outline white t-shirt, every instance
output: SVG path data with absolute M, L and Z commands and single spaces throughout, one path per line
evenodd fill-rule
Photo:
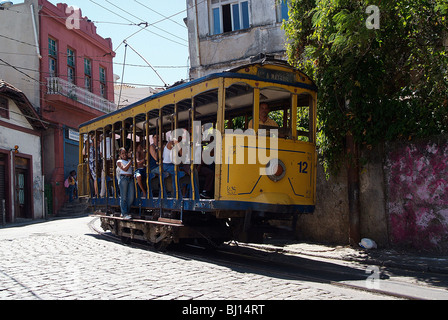
M 118 163 L 121 163 L 124 168 L 130 161 L 131 160 L 123 160 L 121 159 L 117 161 L 117 170 L 120 175 L 124 174 L 127 175 L 132 175 L 133 171 L 131 166 L 130 165 L 127 171 L 122 170 L 118 165 Z
M 171 150 L 166 146 L 165 145 L 163 152 L 163 163 L 172 163 L 172 159 L 171 155 L 172 149 Z

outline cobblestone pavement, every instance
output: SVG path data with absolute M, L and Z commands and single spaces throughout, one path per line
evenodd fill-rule
M 214 263 L 182 258 L 174 255 L 145 250 L 103 240 L 93 233 L 86 225 L 94 218 L 88 217 L 56 220 L 18 227 L 0 229 L 0 299 L 42 299 L 46 300 L 61 299 L 158 299 L 166 300 L 201 299 L 207 300 L 250 299 L 332 299 L 337 300 L 354 299 L 382 299 L 383 297 L 369 293 L 317 282 L 303 281 L 292 278 L 276 276 L 265 272 L 257 272 Z

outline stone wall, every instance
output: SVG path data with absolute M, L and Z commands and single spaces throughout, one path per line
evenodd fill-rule
M 361 168 L 360 177 L 360 196 L 361 214 L 360 221 L 361 237 L 367 237 L 375 240 L 380 247 L 388 246 L 440 252 L 448 252 L 448 136 L 441 136 L 430 139 L 389 144 L 372 151 L 362 153 L 368 164 Z M 298 238 L 302 240 L 347 245 L 348 241 L 348 201 L 346 171 L 342 169 L 339 175 L 326 179 L 322 168 L 318 165 L 316 211 L 311 215 L 303 215 L 298 218 L 297 232 Z
M 348 211 L 347 180 L 346 173 L 344 170 L 337 176 L 330 176 L 328 180 L 326 179 L 323 167 L 318 164 L 317 169 L 316 196 L 316 207 L 313 214 L 299 215 L 297 223 L 297 236 L 299 240 L 310 241 L 324 243 L 346 244 L 348 241 Z

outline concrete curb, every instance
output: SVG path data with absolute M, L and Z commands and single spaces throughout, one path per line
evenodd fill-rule
M 295 255 L 300 255 L 321 258 L 353 262 L 357 262 L 370 265 L 375 265 L 412 271 L 437 273 L 444 274 L 448 274 L 448 256 L 424 255 L 418 255 L 387 249 L 374 249 L 370 250 L 339 246 L 335 247 L 303 243 L 282 245 L 262 244 L 240 243 L 237 245 L 248 247 L 284 254 Z

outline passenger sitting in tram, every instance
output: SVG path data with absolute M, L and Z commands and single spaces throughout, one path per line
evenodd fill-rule
M 267 103 L 261 103 L 259 106 L 259 125 L 261 126 L 278 127 L 278 124 L 268 116 L 270 109 Z M 251 119 L 248 124 L 248 128 L 253 129 L 253 119 Z
M 153 196 L 157 196 L 157 191 L 159 188 L 159 179 L 154 179 L 153 181 L 153 178 L 158 177 L 158 176 L 160 172 L 158 160 L 158 151 L 159 147 L 158 145 L 159 141 L 157 135 L 152 136 L 153 142 L 149 147 L 149 178 L 148 185 L 150 189 L 149 189 Z
M 191 163 L 192 159 L 190 159 L 191 156 L 190 151 L 183 155 L 183 150 L 189 150 L 188 145 L 189 144 L 190 130 L 183 129 L 183 135 L 178 137 L 179 139 L 177 143 L 178 148 L 179 152 L 178 154 L 181 158 L 182 163 L 177 167 L 184 173 L 186 178 L 182 180 L 182 195 L 185 197 L 188 191 L 188 186 L 191 182 Z M 196 169 L 196 165 L 194 165 L 194 169 Z
M 172 178 L 173 189 L 173 196 L 172 194 L 173 198 L 175 193 L 176 188 L 175 175 L 175 167 L 174 163 L 172 159 L 173 148 L 177 142 L 178 141 L 174 139 L 167 142 L 163 150 L 163 171 L 164 173 L 168 173 Z M 185 176 L 185 172 L 178 170 L 178 179 L 183 178 L 181 177 Z
M 149 165 L 150 169 L 150 173 L 155 174 L 159 174 L 158 156 L 158 152 L 157 152 L 159 148 L 158 143 L 159 143 L 158 139 L 158 135 L 154 135 L 153 138 L 153 143 L 150 145 L 149 150 L 150 156 Z

